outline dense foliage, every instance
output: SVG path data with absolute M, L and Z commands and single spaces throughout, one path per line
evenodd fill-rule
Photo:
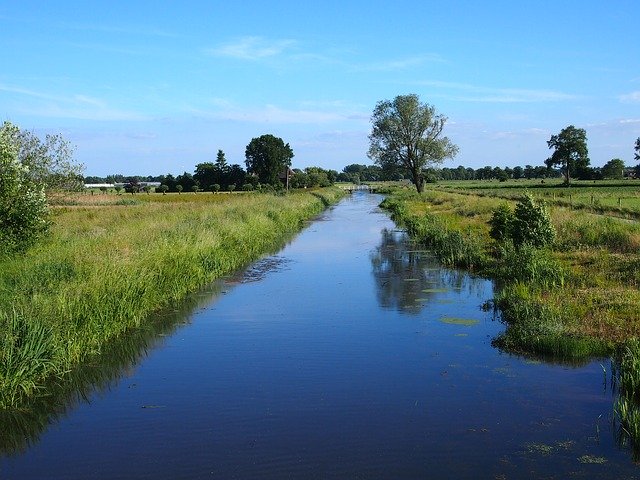
M 17 127 L 5 121 L 0 131 L 0 255 L 24 250 L 32 244 L 48 230 L 48 210 L 43 184 L 36 181 L 38 177 L 31 174 L 29 167 L 19 160 L 19 144 L 15 141 L 20 138 L 21 133 Z
M 552 135 L 547 143 L 549 148 L 554 150 L 553 154 L 545 162 L 549 168 L 559 165 L 565 178 L 565 182 L 569 184 L 572 177 L 585 178 L 589 178 L 589 162 L 586 134 L 586 130 L 570 125 L 562 130 L 558 135 Z
M 372 116 L 372 131 L 369 136 L 370 144 L 368 156 L 387 171 L 399 171 L 409 177 L 419 193 L 423 191 L 425 180 L 425 169 L 430 166 L 440 164 L 445 158 L 454 158 L 458 149 L 447 137 L 442 135 L 447 118 L 437 112 L 432 105 L 421 103 L 417 94 L 398 96 L 391 100 L 378 101 Z
M 274 186 L 278 186 L 282 184 L 281 178 L 289 175 L 289 169 L 294 154 L 289 144 L 285 144 L 283 140 L 270 134 L 266 134 L 256 138 L 253 138 L 247 146 L 245 152 L 247 172 L 256 176 L 260 183 Z

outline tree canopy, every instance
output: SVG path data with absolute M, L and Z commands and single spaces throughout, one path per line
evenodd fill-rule
M 434 106 L 421 102 L 416 94 L 396 96 L 393 100 L 385 100 L 377 103 L 371 119 L 373 132 L 369 135 L 370 145 L 368 156 L 386 171 L 399 170 L 410 177 L 418 192 L 423 192 L 426 168 L 440 163 L 447 158 L 453 158 L 459 149 L 446 137 L 442 135 L 447 118 L 436 111 Z
M 603 178 L 608 179 L 622 179 L 624 175 L 624 171 L 625 167 L 624 162 L 620 159 L 616 158 L 609 161 L 602 167 L 601 172 Z
M 635 151 L 634 156 L 634 160 L 639 161 L 640 159 L 640 138 L 639 136 L 636 140 L 634 149 Z
M 562 130 L 558 135 L 552 135 L 550 139 L 547 143 L 549 148 L 554 148 L 553 155 L 544 162 L 550 168 L 554 166 L 560 166 L 566 182 L 568 185 L 572 177 L 588 175 L 590 161 L 588 155 L 586 131 L 571 125 Z
M 285 144 L 283 140 L 270 134 L 266 134 L 256 138 L 253 138 L 247 146 L 245 152 L 247 173 L 257 175 L 260 183 L 276 186 L 281 185 L 279 176 L 288 172 L 294 154 L 289 144 Z

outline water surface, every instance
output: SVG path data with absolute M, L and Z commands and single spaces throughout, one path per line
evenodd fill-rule
M 126 478 L 312 479 L 595 478 L 633 478 L 640 475 L 628 452 L 617 447 L 611 422 L 612 396 L 603 384 L 603 369 L 598 360 L 580 367 L 547 364 L 502 353 L 491 346 L 491 341 L 504 327 L 479 306 L 492 297 L 492 282 L 440 267 L 427 252 L 412 244 L 377 207 L 381 197 L 359 192 L 323 214 L 282 251 L 255 264 L 199 296 L 187 315 L 162 328 L 151 329 L 138 351 L 116 365 L 114 372 L 73 396 L 72 406 L 43 414 L 50 424 L 0 459 L 0 479 L 103 479 Z

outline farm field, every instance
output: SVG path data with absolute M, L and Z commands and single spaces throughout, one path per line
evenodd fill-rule
M 507 199 L 515 199 L 522 195 L 525 190 L 545 200 L 548 204 L 579 209 L 585 209 L 616 216 L 636 218 L 640 217 L 640 180 L 627 179 L 623 180 L 583 181 L 574 180 L 569 188 L 563 184 L 562 179 L 528 180 L 510 180 L 506 182 L 490 181 L 443 181 L 435 185 L 434 189 Z

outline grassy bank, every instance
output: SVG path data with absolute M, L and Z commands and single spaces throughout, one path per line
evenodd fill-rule
M 506 200 L 503 195 L 487 196 L 472 195 L 472 190 L 461 192 L 430 190 L 420 196 L 406 188 L 391 194 L 384 204 L 412 235 L 430 247 L 446 265 L 467 268 L 478 273 L 495 278 L 499 287 L 493 304 L 501 310 L 508 327 L 496 344 L 507 350 L 569 359 L 608 354 L 618 345 L 640 335 L 640 227 L 638 223 L 559 206 L 552 206 L 549 213 L 558 233 L 555 244 L 549 249 L 515 248 L 498 244 L 490 238 L 488 222 L 494 209 Z
M 0 260 L 0 409 L 20 408 L 28 398 L 46 393 L 44 383 L 54 378 L 62 378 L 88 358 L 98 356 L 108 344 L 139 327 L 152 312 L 179 302 L 192 291 L 280 247 L 310 218 L 338 200 L 342 194 L 337 188 L 281 196 L 262 194 L 217 195 L 213 194 L 86 196 L 66 201 L 67 206 L 55 208 L 52 236 L 22 257 Z

